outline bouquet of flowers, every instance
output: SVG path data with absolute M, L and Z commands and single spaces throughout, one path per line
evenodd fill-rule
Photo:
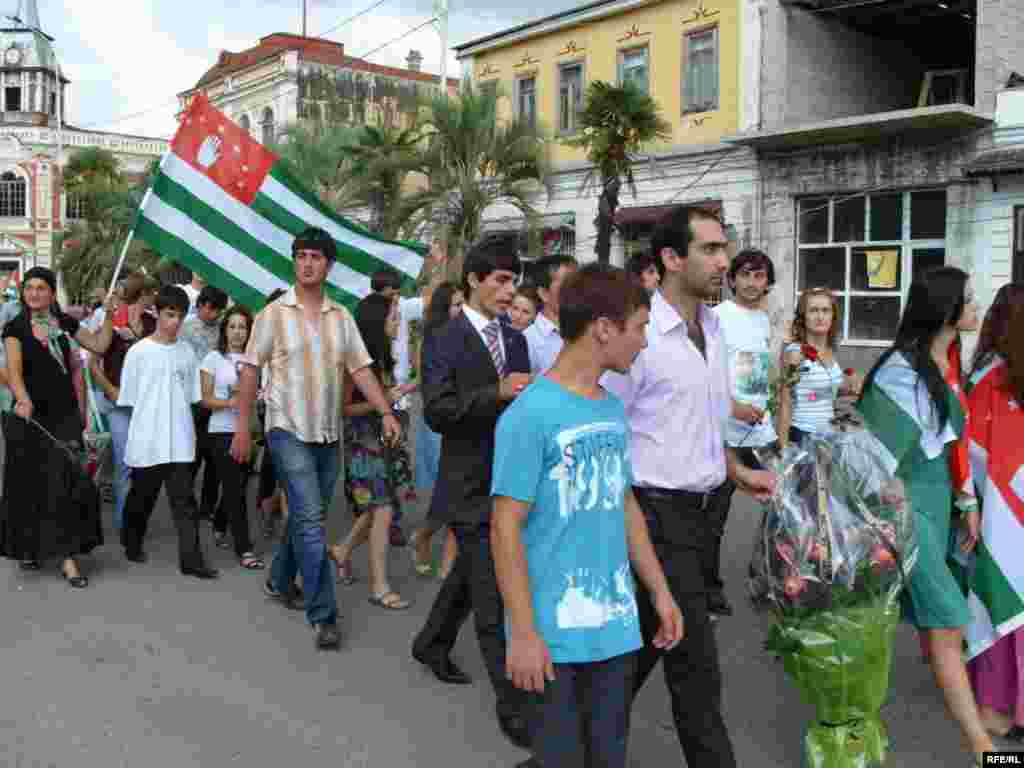
M 887 692 L 894 634 L 899 618 L 898 596 L 917 557 L 911 511 L 886 449 L 867 431 L 860 429 L 808 438 L 801 446 L 788 445 L 778 457 L 763 457 L 778 473 L 779 481 L 772 501 L 767 505 L 756 543 L 751 572 L 751 592 L 763 596 L 777 614 L 765 647 L 782 659 L 786 671 L 817 714 L 805 737 L 805 752 L 809 768 L 865 768 L 883 763 L 888 741 L 879 713 Z

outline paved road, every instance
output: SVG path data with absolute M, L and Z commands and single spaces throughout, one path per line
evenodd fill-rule
M 503 741 L 493 720 L 493 700 L 471 632 L 466 630 L 454 655 L 479 683 L 469 688 L 438 685 L 408 658 L 408 647 L 436 592 L 436 582 L 416 579 L 406 550 L 392 551 L 393 583 L 416 604 L 405 614 L 389 614 L 366 604 L 365 550 L 355 560 L 362 583 L 338 590 L 344 616 L 344 651 L 318 654 L 301 615 L 264 600 L 260 592 L 261 574 L 241 571 L 224 551 L 214 555 L 224 574 L 218 582 L 204 583 L 180 576 L 175 567 L 174 538 L 164 500 L 155 516 L 149 564 L 128 564 L 110 542 L 85 563 L 94 585 L 82 593 L 67 589 L 51 567 L 39 574 L 24 576 L 9 562 L 0 560 L 0 766 L 76 768 L 169 768 L 238 766 L 320 768 L 371 768 L 512 766 L 523 754 Z M 754 505 L 738 502 L 726 541 L 727 579 L 737 615 L 719 624 L 726 694 L 726 714 L 743 768 L 799 767 L 801 730 L 807 711 L 773 660 L 761 650 L 766 620 L 753 614 L 743 600 L 742 576 L 753 535 Z M 967 765 L 927 669 L 919 660 L 915 637 L 907 629 L 900 633 L 890 701 L 885 710 L 895 746 L 891 765 L 918 767 Z M 638 700 L 630 755 L 633 767 L 684 765 L 668 721 L 670 709 L 659 672 Z M 408 512 L 407 527 L 423 516 L 420 507 Z M 341 511 L 333 523 L 342 529 L 349 523 Z

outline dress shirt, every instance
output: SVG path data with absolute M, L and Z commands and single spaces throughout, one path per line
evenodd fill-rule
M 264 393 L 267 406 L 266 431 L 281 427 L 301 441 L 312 443 L 330 443 L 339 440 L 343 432 L 342 387 L 344 375 L 350 375 L 372 363 L 354 320 L 346 308 L 325 296 L 322 300 L 317 332 L 313 334 L 304 318 L 304 311 L 293 286 L 280 298 L 265 307 L 255 318 L 245 357 L 246 362 L 260 369 L 269 368 L 269 379 L 264 378 Z
M 508 357 L 504 342 L 503 334 L 500 323 L 496 317 L 494 320 L 489 320 L 480 313 L 467 304 L 463 304 L 463 312 L 480 337 L 486 348 L 488 345 L 488 340 L 483 330 L 492 322 L 497 323 L 499 331 L 497 337 L 502 353 L 502 357 L 505 362 L 507 370 L 508 362 Z
M 700 304 L 699 315 L 705 338 L 707 360 L 688 337 L 686 322 L 664 298 L 659 290 L 653 294 L 650 321 L 647 331 L 648 346 L 640 354 L 627 375 L 608 373 L 601 382 L 624 401 L 630 425 L 634 482 L 638 486 L 698 492 L 711 491 L 726 480 L 726 464 L 724 448 L 724 429 L 731 407 L 725 344 L 718 318 L 704 305 Z
M 563 342 L 558 326 L 542 313 L 538 313 L 534 321 L 524 332 L 527 342 L 530 361 L 531 374 L 540 374 L 552 367 L 563 346 Z

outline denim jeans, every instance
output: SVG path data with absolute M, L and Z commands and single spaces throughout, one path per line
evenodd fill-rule
M 598 662 L 554 664 L 555 681 L 546 681 L 544 694 L 535 694 L 536 702 L 532 710 L 531 746 L 535 760 L 543 768 L 626 768 L 628 732 L 636 654 L 631 653 Z
M 281 429 L 273 429 L 265 436 L 274 458 L 274 467 L 287 495 L 289 513 L 285 535 L 275 552 L 271 570 L 271 584 L 276 591 L 285 593 L 299 571 L 302 575 L 307 620 L 312 624 L 331 623 L 337 620 L 335 576 L 327 555 L 325 521 L 341 466 L 338 443 L 309 443 L 301 441 L 291 433 Z
M 126 407 L 114 407 L 106 414 L 111 434 L 113 461 L 113 487 L 115 499 L 112 520 L 113 529 L 118 530 L 123 529 L 124 517 L 124 509 L 130 486 L 130 471 L 125 462 L 126 447 L 131 417 L 133 409 Z

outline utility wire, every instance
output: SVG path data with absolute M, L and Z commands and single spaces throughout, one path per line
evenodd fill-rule
M 360 58 L 364 59 L 395 43 L 399 42 L 406 37 L 438 20 L 437 15 L 422 23 L 408 30 L 401 35 L 365 53 L 361 54 L 355 58 Z

